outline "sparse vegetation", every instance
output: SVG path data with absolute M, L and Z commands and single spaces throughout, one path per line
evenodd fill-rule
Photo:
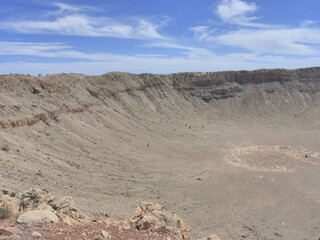
M 11 210 L 9 206 L 3 205 L 5 206 L 0 207 L 0 219 L 5 219 L 9 218 L 11 214 Z
M 10 149 L 8 144 L 4 144 L 6 145 L 3 145 L 1 149 L 6 152 L 8 152 Z

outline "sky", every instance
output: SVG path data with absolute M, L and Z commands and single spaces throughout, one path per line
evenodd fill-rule
M 80 73 L 96 75 L 114 71 L 142 73 L 205 72 L 231 70 L 245 70 L 279 68 L 287 69 L 320 66 L 320 0 L 161 0 L 157 1 L 151 0 L 59 0 L 55 1 L 27 0 L 0 0 L 0 74 L 21 73 L 34 75 L 56 73 Z

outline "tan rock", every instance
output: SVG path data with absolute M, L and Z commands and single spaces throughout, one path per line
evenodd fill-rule
M 121 222 L 112 218 L 106 218 L 108 219 L 104 219 L 103 222 L 107 224 L 105 225 L 110 225 L 121 224 Z
M 35 209 L 42 209 L 48 206 L 52 207 L 61 218 L 63 219 L 68 217 L 75 220 L 79 222 L 87 222 L 91 221 L 90 217 L 86 215 L 76 207 L 74 200 L 70 197 L 58 197 L 54 196 L 43 190 L 36 188 L 32 188 L 23 192 L 19 195 L 20 201 L 20 210 Z M 69 219 L 65 220 L 70 223 L 75 223 Z
M 61 198 L 55 197 L 52 201 L 48 203 L 54 209 L 58 212 L 58 213 L 63 214 L 79 222 L 87 222 L 91 221 L 90 217 L 86 215 L 80 210 L 77 208 L 75 203 L 72 197 L 63 197 Z
M 17 235 L 21 234 L 21 230 L 15 227 L 5 227 L 1 228 L 0 226 L 0 230 L 3 234 L 4 233 L 8 235 Z
M 20 211 L 26 210 L 29 209 L 36 209 L 42 206 L 47 205 L 48 205 L 48 202 L 51 202 L 54 198 L 52 195 L 45 191 L 38 188 L 30 188 L 20 193 L 18 197 L 20 201 L 19 206 L 20 204 Z
M 19 223 L 23 223 L 33 225 L 31 224 L 50 223 L 58 223 L 59 219 L 58 218 L 54 212 L 50 211 L 50 209 L 44 209 L 40 210 L 31 210 L 23 213 L 18 217 L 17 222 Z
M 211 235 L 206 239 L 211 240 L 221 240 L 218 235 L 214 234 Z
M 106 231 L 105 230 L 101 230 L 101 236 L 102 236 L 104 240 L 112 240 L 113 239 L 110 234 Z
M 169 212 L 165 211 L 163 207 L 159 204 L 147 203 L 143 202 L 137 209 L 136 213 L 131 219 L 137 229 L 142 230 L 152 230 L 156 232 L 163 233 L 169 233 L 181 238 L 184 240 L 190 240 L 191 238 L 190 229 L 182 219 L 174 213 Z
M 38 232 L 34 231 L 35 232 L 32 232 L 31 236 L 35 238 L 41 238 L 42 236 L 42 234 Z
M 127 230 L 131 229 L 131 225 L 133 224 L 128 221 L 123 221 L 122 223 L 121 221 L 121 226 L 123 230 Z
M 4 240 L 23 240 L 23 238 L 19 235 L 13 235 L 11 236 L 10 236 Z
M 61 220 L 61 222 L 66 223 L 66 224 L 72 226 L 70 225 L 75 225 L 80 223 L 74 219 L 73 219 L 66 215 L 62 214 L 57 214 L 57 215 Z

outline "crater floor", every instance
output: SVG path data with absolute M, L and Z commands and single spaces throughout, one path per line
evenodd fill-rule
M 194 236 L 199 238 L 215 233 L 222 239 L 287 239 L 318 239 L 320 235 L 320 118 L 319 69 L 288 70 L 212 73 L 187 73 L 167 75 L 112 73 L 100 76 L 71 75 L 63 74 L 38 77 L 15 75 L 0 76 L 0 186 L 17 191 L 33 186 L 48 190 L 56 195 L 68 195 L 73 197 L 79 207 L 95 218 L 108 216 L 121 218 L 129 217 L 141 200 L 156 202 L 177 213 L 190 225 Z

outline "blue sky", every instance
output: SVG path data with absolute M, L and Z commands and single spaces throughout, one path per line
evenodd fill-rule
M 30 0 L 0 0 L 0 73 L 11 73 L 40 74 L 67 72 L 91 74 L 100 74 L 112 71 L 164 73 L 192 71 L 248 70 L 264 68 L 294 68 L 320 66 L 320 0 L 280 0 L 162 0 L 158 1 L 148 0 L 119 0 L 115 1 L 101 0 L 62 0 L 52 1 Z

